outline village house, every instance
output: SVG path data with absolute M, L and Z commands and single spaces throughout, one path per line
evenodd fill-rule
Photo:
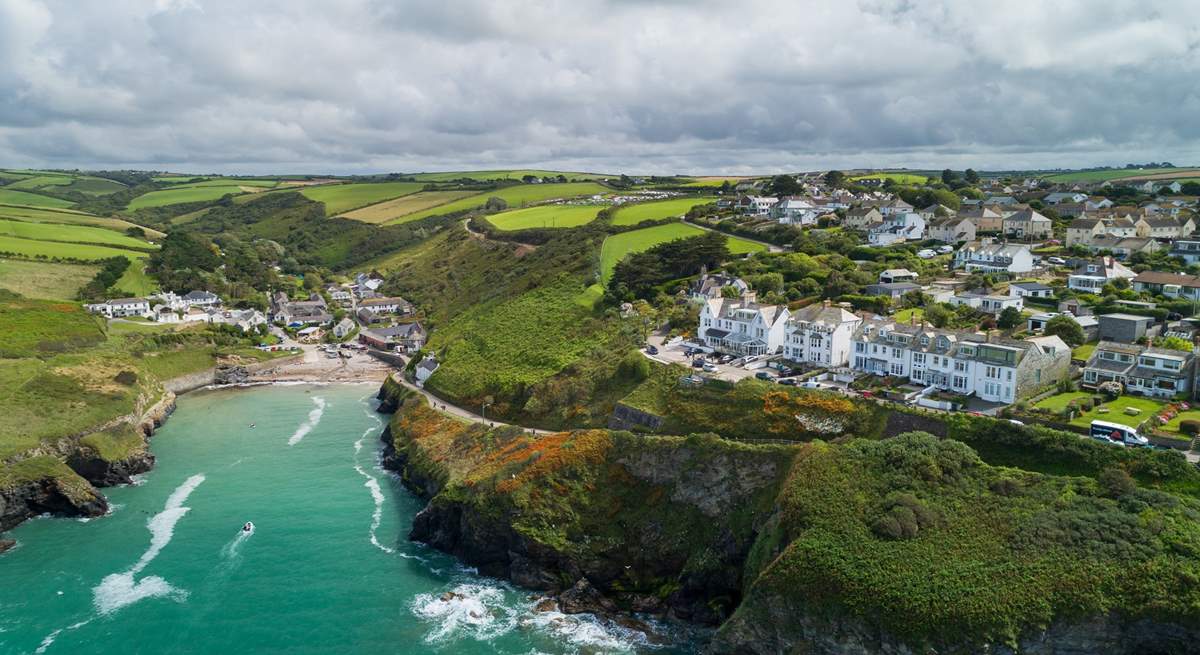
M 848 365 L 852 337 L 855 330 L 862 321 L 860 317 L 841 307 L 833 306 L 829 300 L 796 310 L 786 324 L 783 351 L 785 359 L 799 363 L 823 367 L 839 367 Z
M 920 240 L 924 238 L 925 228 L 925 221 L 918 214 L 910 213 L 894 213 L 886 215 L 882 223 L 871 227 L 868 232 L 868 241 L 871 245 L 880 246 L 887 246 L 912 240 Z
M 1194 276 L 1181 273 L 1174 273 L 1155 271 L 1145 271 L 1136 275 L 1132 280 L 1134 290 L 1140 292 L 1147 292 L 1172 298 L 1200 299 L 1200 276 Z
M 1054 192 L 1046 195 L 1042 200 L 1045 204 L 1056 205 L 1067 202 L 1072 203 L 1082 203 L 1088 199 L 1088 195 L 1081 192 Z
M 887 284 L 899 282 L 915 282 L 918 278 L 918 274 L 902 267 L 898 269 L 887 269 L 879 273 L 878 278 L 878 282 L 882 284 Z
M 1002 231 L 1011 237 L 1032 239 L 1041 238 L 1049 238 L 1053 231 L 1053 223 L 1049 218 L 1031 209 L 1024 209 L 1002 218 Z
M 415 368 L 414 377 L 418 386 L 424 386 L 427 381 L 439 367 L 439 363 L 433 354 L 426 354 Z
M 363 329 L 359 334 L 359 341 L 374 348 L 386 350 L 393 350 L 404 353 L 413 353 L 423 348 L 427 335 L 426 331 L 419 322 L 414 322 L 387 327 Z
M 1131 280 L 1137 275 L 1111 256 L 1103 256 L 1092 260 L 1081 262 L 1068 277 L 1068 289 L 1099 295 L 1104 285 L 1117 279 L 1124 279 Z
M 996 243 L 986 240 L 966 243 L 955 252 L 954 267 L 963 269 L 969 272 L 993 273 L 997 272 L 1014 273 L 1026 273 L 1033 270 L 1033 257 L 1028 245 Z
M 701 272 L 700 277 L 689 285 L 688 295 L 691 301 L 697 303 L 703 303 L 710 299 L 722 297 L 723 290 L 728 287 L 732 287 L 737 297 L 741 297 L 744 293 L 750 289 L 749 285 L 742 279 L 722 273 L 708 274 L 706 270 Z
M 299 301 L 290 301 L 285 293 L 279 292 L 272 300 L 275 321 L 288 326 L 325 325 L 331 322 L 333 317 L 329 312 L 324 298 L 317 294 L 312 294 L 309 300 Z
M 1170 252 L 1170 256 L 1182 258 L 1188 266 L 1200 263 L 1200 240 L 1187 240 L 1182 239 L 1174 241 Z
M 957 211 L 938 203 L 936 203 L 918 210 L 917 213 L 928 222 L 936 218 L 941 218 L 952 217 L 956 215 Z
M 975 225 L 977 232 L 993 232 L 998 233 L 1002 231 L 1003 227 L 1003 214 L 995 208 L 983 206 L 978 206 L 968 210 L 960 211 L 958 216 L 969 220 Z
M 812 225 L 816 223 L 819 212 L 816 206 L 806 199 L 797 197 L 789 197 L 781 200 L 771 209 L 771 216 L 781 224 L 788 225 Z
M 221 304 L 220 298 L 215 294 L 207 291 L 197 290 L 193 290 L 183 296 L 182 300 L 188 307 L 213 307 Z
M 1022 297 L 1045 298 L 1051 298 L 1053 295 L 1053 289 L 1047 285 L 1034 281 L 1024 281 L 1022 282 L 1014 282 L 1009 285 L 1009 295 Z
M 1076 316 L 1068 312 L 1046 312 L 1030 316 L 1027 321 L 1027 330 L 1032 333 L 1039 333 L 1043 331 L 1049 320 L 1057 316 L 1067 316 L 1077 323 L 1083 329 L 1086 342 L 1098 339 L 1099 325 L 1098 320 L 1092 316 Z
M 915 384 L 964 395 L 974 395 L 987 402 L 1012 403 L 1066 377 L 1069 369 L 1070 349 L 1059 337 L 1037 337 L 1021 341 L 993 338 L 977 333 L 937 329 L 927 325 L 906 325 L 887 320 L 872 319 L 863 322 L 854 334 L 851 367 L 868 373 L 906 378 Z
M 142 298 L 118 298 L 99 303 L 85 305 L 85 309 L 91 313 L 100 314 L 108 318 L 117 318 L 138 317 L 149 318 L 153 316 L 149 300 Z
M 412 304 L 400 297 L 378 297 L 360 300 L 358 307 L 367 309 L 376 314 L 385 314 L 408 315 L 412 314 L 413 310 Z
M 977 231 L 974 222 L 965 217 L 949 216 L 951 217 L 934 218 L 928 222 L 928 238 L 951 244 L 975 240 Z
M 353 293 L 349 288 L 339 285 L 328 285 L 325 290 L 331 301 L 341 304 L 350 303 L 353 301 Z
M 1065 244 L 1069 247 L 1077 244 L 1088 245 L 1093 239 L 1107 234 L 1107 225 L 1103 220 L 1097 217 L 1080 217 L 1071 221 L 1066 230 Z
M 845 228 L 866 231 L 875 225 L 882 223 L 883 217 L 879 210 L 873 207 L 861 207 L 848 210 L 842 224 Z
M 774 305 L 761 305 L 756 302 L 756 292 L 746 290 L 740 299 L 715 298 L 707 300 L 702 309 L 699 320 L 698 339 L 705 345 L 721 352 L 740 355 L 774 354 L 780 351 L 784 343 L 787 319 L 791 316 L 786 307 Z
M 864 289 L 864 294 L 872 296 L 887 296 L 893 300 L 897 300 L 901 298 L 907 293 L 913 291 L 919 291 L 923 288 L 916 283 L 908 282 L 896 282 L 892 283 L 882 283 L 866 285 Z
M 779 202 L 778 198 L 773 197 L 753 196 L 747 195 L 739 198 L 735 208 L 741 213 L 745 215 L 752 216 L 766 217 L 770 216 L 773 208 Z
M 880 205 L 879 212 L 886 218 L 895 215 L 901 215 L 913 212 L 914 207 L 910 204 L 898 197 L 891 200 Z
M 1161 248 L 1159 242 L 1150 238 L 1126 237 L 1117 237 L 1109 235 L 1092 238 L 1091 244 L 1084 244 L 1092 252 L 1108 251 L 1120 259 L 1126 259 L 1137 253 L 1153 253 Z
M 1191 387 L 1191 380 L 1194 375 L 1195 356 L 1190 352 L 1143 346 L 1135 344 L 1110 341 L 1100 341 L 1084 366 L 1082 387 L 1095 388 L 1106 382 L 1114 381 L 1123 384 L 1126 392 L 1161 398 L 1171 398 L 1186 394 Z
M 1011 307 L 1021 311 L 1024 307 L 1023 298 L 1019 296 L 986 294 L 967 292 L 953 295 L 948 302 L 955 306 L 967 306 L 989 314 L 998 315 L 1005 309 Z
M 354 331 L 356 327 L 356 324 L 348 318 L 344 318 L 333 326 L 332 332 L 335 338 L 340 339 L 344 339 Z

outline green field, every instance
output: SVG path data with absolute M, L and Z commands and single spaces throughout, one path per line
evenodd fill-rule
M 232 186 L 265 188 L 272 188 L 278 185 L 278 180 L 268 179 L 249 179 L 227 178 L 215 178 L 199 182 L 180 184 L 172 189 L 177 188 L 194 188 L 218 186 Z
M 123 232 L 132 227 L 136 227 L 134 223 L 119 219 L 96 216 L 79 212 L 0 205 L 0 218 L 6 218 L 35 223 L 55 223 L 69 225 L 93 226 Z M 142 227 L 147 236 L 156 239 L 165 236 L 162 232 L 149 228 Z
M 386 182 L 303 187 L 299 192 L 311 200 L 326 203 L 326 216 L 334 216 L 352 210 L 420 191 L 424 185 L 419 183 L 403 182 Z
M 544 205 L 503 212 L 489 216 L 486 220 L 501 230 L 510 231 L 537 228 L 564 228 L 575 227 L 586 224 L 594 220 L 603 207 L 595 205 Z
M 41 241 L 8 236 L 0 235 L 0 253 L 13 253 L 26 257 L 71 258 L 88 261 L 94 261 L 117 256 L 123 256 L 131 258 L 139 258 L 148 257 L 147 253 L 133 251 L 114 247 L 49 241 Z
M 74 203 L 56 198 L 5 188 L 0 188 L 0 204 L 22 205 L 36 207 L 65 208 L 72 207 Z
M 685 215 L 692 207 L 714 201 L 712 198 L 703 198 L 687 197 L 667 200 L 624 205 L 615 212 L 612 221 L 612 225 L 635 225 L 643 221 L 660 219 Z
M 424 182 L 446 182 L 465 178 L 480 181 L 503 180 L 520 180 L 526 175 L 532 175 L 540 177 L 564 175 L 567 179 L 581 179 L 594 180 L 615 177 L 611 175 L 576 172 L 565 172 L 534 169 L 516 170 L 457 171 L 447 172 L 421 173 L 411 176 L 416 180 Z
M 245 193 L 239 186 L 200 186 L 192 187 L 154 191 L 134 198 L 128 205 L 128 209 L 135 210 L 146 207 L 156 207 L 186 203 L 217 200 L 228 194 L 237 195 Z
M 0 288 L 15 292 L 27 297 L 55 300 L 73 300 L 78 290 L 94 277 L 99 268 L 91 265 L 16 260 L 0 258 Z
M 55 186 L 66 186 L 72 184 L 76 178 L 64 175 L 37 175 L 10 184 L 5 188 L 19 190 L 32 190 Z
M 858 181 L 868 179 L 876 179 L 883 180 L 890 179 L 899 184 L 924 184 L 928 182 L 928 177 L 923 175 L 898 172 L 879 172 L 866 175 L 856 176 L 849 178 L 852 181 Z
M 617 263 L 627 255 L 647 250 L 659 244 L 679 239 L 702 235 L 706 231 L 697 227 L 681 223 L 667 224 L 608 236 L 603 243 L 601 253 L 602 279 L 606 284 Z M 736 254 L 765 251 L 767 246 L 730 236 L 728 240 L 728 246 L 731 253 Z
M 687 187 L 702 188 L 711 187 L 721 187 L 727 180 L 730 185 L 736 185 L 741 182 L 753 179 L 746 177 L 704 177 L 700 178 L 695 178 L 682 186 Z
M 130 258 L 131 264 L 114 286 L 119 289 L 134 296 L 145 296 L 155 291 L 159 286 L 145 270 L 146 258 Z
M 1200 173 L 1200 169 L 1192 168 L 1152 168 L 1148 169 L 1120 169 L 1110 170 L 1080 171 L 1048 175 L 1044 179 L 1053 182 L 1099 182 L 1134 177 L 1171 173 L 1183 177 Z M 1168 182 L 1169 178 L 1165 178 L 1161 181 Z
M 545 200 L 602 194 L 610 192 L 608 188 L 596 183 L 586 182 L 580 183 L 520 185 L 484 192 L 478 194 L 405 216 L 391 223 L 409 222 L 432 216 L 445 214 L 472 209 L 483 206 L 490 197 L 497 197 L 505 201 L 509 208 L 519 208 L 526 204 L 541 202 Z
M 410 221 L 409 215 L 435 208 L 460 199 L 476 195 L 475 191 L 423 191 L 361 208 L 340 215 L 344 218 L 375 224 L 387 223 L 398 224 Z
M 106 195 L 120 191 L 127 187 L 123 184 L 110 179 L 91 177 L 76 178 L 68 185 L 63 187 L 63 191 L 74 191 L 89 195 Z
M 0 219 L 0 235 L 45 241 L 107 245 L 137 249 L 151 249 L 151 245 L 144 241 L 109 229 L 80 225 L 70 225 L 28 222 Z

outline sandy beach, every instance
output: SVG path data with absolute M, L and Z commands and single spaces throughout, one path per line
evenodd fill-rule
M 313 382 L 364 382 L 369 381 L 382 382 L 395 368 L 361 351 L 352 351 L 350 357 L 330 358 L 319 346 L 305 344 L 299 346 L 303 351 L 303 359 L 283 363 L 277 367 L 269 368 L 255 374 L 250 378 L 254 382 L 277 382 L 290 381 Z

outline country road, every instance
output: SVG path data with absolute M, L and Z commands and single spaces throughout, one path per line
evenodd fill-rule
M 391 374 L 393 380 L 405 387 L 420 394 L 426 398 L 432 407 L 446 414 L 475 423 L 483 423 L 491 427 L 499 427 L 511 425 L 503 422 L 485 418 L 480 415 L 458 406 L 448 403 L 422 388 L 405 380 L 402 375 Z M 525 431 L 538 435 L 545 435 L 554 434 L 553 431 L 531 428 L 523 426 L 515 426 Z

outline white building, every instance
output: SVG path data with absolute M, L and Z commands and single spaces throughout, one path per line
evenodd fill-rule
M 149 301 L 143 298 L 124 298 L 109 300 L 105 302 L 85 305 L 85 309 L 90 312 L 103 315 L 108 318 L 140 317 L 149 318 L 153 315 Z
M 217 295 L 207 291 L 197 290 L 193 290 L 186 294 L 182 298 L 183 302 L 189 307 L 212 307 L 221 304 L 221 300 Z
M 802 198 L 785 198 L 773 206 L 771 214 L 779 223 L 787 225 L 811 225 L 816 224 L 818 215 L 825 212 L 819 210 L 812 202 Z
M 786 324 L 790 315 L 786 307 L 773 305 L 761 305 L 757 303 L 755 291 L 746 291 L 740 299 L 716 298 L 708 300 L 702 308 L 699 320 L 698 338 L 705 345 L 722 352 L 741 355 L 775 354 L 782 348 L 785 338 Z
M 779 199 L 774 197 L 756 196 L 742 196 L 737 203 L 737 209 L 743 214 L 753 216 L 760 216 L 765 217 L 770 216 L 774 207 L 779 203 Z
M 1023 297 L 1007 295 L 994 295 L 970 293 L 963 293 L 950 297 L 949 303 L 955 306 L 965 305 L 983 312 L 998 315 L 1005 309 L 1012 307 L 1018 310 L 1023 310 Z
M 915 213 L 892 213 L 885 216 L 882 222 L 870 228 L 868 232 L 868 241 L 871 245 L 880 246 L 887 246 L 912 240 L 920 240 L 924 238 L 926 226 L 925 220 Z
M 990 272 L 1024 273 L 1033 270 L 1033 257 L 1028 245 L 995 243 L 985 240 L 980 242 L 971 242 L 961 247 L 955 254 L 954 267 L 964 269 L 969 272 Z
M 785 332 L 784 355 L 787 360 L 825 367 L 839 367 L 848 365 L 853 333 L 862 322 L 860 317 L 840 307 L 834 306 L 827 300 L 822 303 L 813 305 L 797 310 L 787 322 Z
M 1068 278 L 1068 288 L 1087 293 L 1098 294 L 1106 283 L 1119 279 L 1131 280 L 1136 277 L 1135 273 L 1110 256 L 1103 256 L 1080 264 Z

